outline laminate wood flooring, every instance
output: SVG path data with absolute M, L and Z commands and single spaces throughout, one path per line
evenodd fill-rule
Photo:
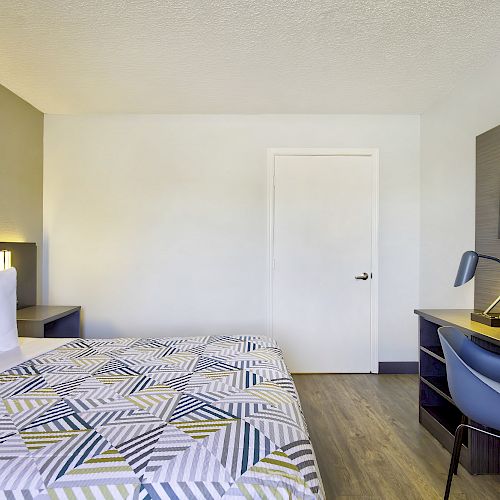
M 414 375 L 329 374 L 325 375 L 293 375 L 300 398 L 319 465 L 326 493 L 328 499 L 351 500 L 372 499 L 438 499 L 443 497 L 450 455 L 430 433 L 418 423 L 418 377 Z M 451 499 L 489 500 L 500 499 L 500 476 L 472 476 L 461 465 L 452 485 Z

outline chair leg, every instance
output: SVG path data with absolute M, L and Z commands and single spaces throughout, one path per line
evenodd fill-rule
M 453 476 L 456 473 L 458 466 L 463 438 L 463 431 L 465 426 L 462 422 L 457 428 L 455 434 L 454 445 L 452 454 L 450 464 L 446 488 L 444 496 L 444 500 L 448 500 L 450 493 Z
M 448 500 L 450 493 L 453 475 L 457 473 L 460 455 L 464 429 L 468 428 L 474 431 L 496 438 L 500 438 L 500 434 L 490 432 L 480 428 L 474 427 L 468 424 L 466 416 L 462 416 L 461 424 L 458 425 L 455 434 L 454 445 L 450 463 L 450 465 L 444 498 L 444 500 Z
M 458 449 L 458 455 L 455 462 L 454 474 L 457 475 L 458 471 L 459 460 L 461 451 L 461 445 L 463 441 L 463 433 L 465 429 L 465 427 L 461 427 L 460 430 L 461 433 L 460 442 Z M 467 417 L 464 415 L 462 415 L 460 424 L 463 425 L 467 424 Z

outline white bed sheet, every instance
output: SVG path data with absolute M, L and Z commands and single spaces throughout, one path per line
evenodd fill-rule
M 57 348 L 73 340 L 72 338 L 41 338 L 19 337 L 19 347 L 6 351 L 0 352 L 0 372 L 9 369 L 18 364 Z

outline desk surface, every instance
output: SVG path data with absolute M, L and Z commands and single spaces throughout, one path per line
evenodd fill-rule
M 80 310 L 80 306 L 43 306 L 39 305 L 24 308 L 17 310 L 17 321 L 28 321 L 43 322 L 54 321 L 69 314 Z
M 470 309 L 426 309 L 424 310 L 415 310 L 414 312 L 420 316 L 432 322 L 445 326 L 456 326 L 468 333 L 485 339 L 500 344 L 500 327 L 497 328 L 488 326 L 481 323 L 475 322 L 470 319 L 470 313 L 474 311 Z

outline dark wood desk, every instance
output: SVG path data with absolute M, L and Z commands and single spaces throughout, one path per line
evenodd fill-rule
M 419 371 L 420 380 L 419 401 L 419 422 L 434 435 L 444 447 L 451 451 L 453 447 L 454 432 L 460 422 L 462 415 L 460 411 L 456 406 L 450 394 L 447 381 L 445 360 L 438 336 L 437 329 L 442 326 L 452 326 L 460 329 L 476 343 L 489 350 L 500 353 L 500 329 L 470 321 L 470 310 L 414 310 L 419 317 L 419 352 L 420 356 Z M 474 432 L 468 429 L 464 439 L 460 462 L 471 474 L 500 474 L 500 440 Z

